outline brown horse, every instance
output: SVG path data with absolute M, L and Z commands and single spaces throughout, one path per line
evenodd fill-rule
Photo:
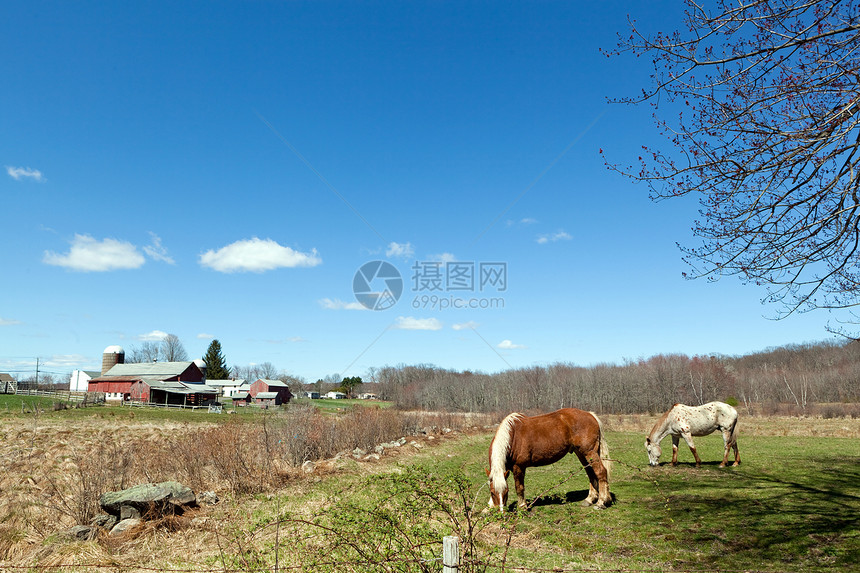
M 525 508 L 524 483 L 525 470 L 529 467 L 549 465 L 559 460 L 569 453 L 574 453 L 585 468 L 589 481 L 589 492 L 582 506 L 593 505 L 601 510 L 610 504 L 608 450 L 604 437 L 600 420 L 594 413 L 572 408 L 564 408 L 551 413 L 530 417 L 517 413 L 510 414 L 501 423 L 491 443 L 489 451 L 489 468 L 488 472 L 490 495 L 489 507 L 498 507 L 501 512 L 505 511 L 508 495 L 507 478 L 509 471 L 513 472 L 519 507 Z

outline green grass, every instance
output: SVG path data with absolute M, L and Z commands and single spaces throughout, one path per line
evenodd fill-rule
M 610 436 L 615 464 L 611 489 L 617 502 L 609 511 L 595 512 L 576 507 L 571 502 L 584 497 L 585 491 L 563 487 L 542 501 L 523 522 L 543 540 L 589 560 L 597 560 L 603 552 L 612 555 L 618 566 L 654 566 L 684 569 L 749 569 L 769 571 L 808 570 L 855 567 L 860 558 L 860 446 L 855 439 L 752 437 L 740 441 L 742 465 L 736 468 L 718 468 L 722 455 L 722 441 L 717 435 L 696 440 L 704 464 L 697 469 L 688 450 L 681 450 L 681 460 L 688 459 L 674 468 L 667 464 L 654 468 L 647 466 L 641 435 L 614 434 Z M 560 473 L 551 468 L 527 472 L 527 494 L 553 485 Z M 577 534 L 553 525 L 575 518 Z M 584 476 L 575 481 L 584 488 Z
M 307 404 L 313 406 L 323 413 L 336 413 L 341 412 L 353 407 L 366 407 L 373 406 L 385 408 L 390 407 L 392 403 L 388 402 L 373 400 L 345 399 L 311 399 L 301 398 L 291 401 L 297 404 Z
M 0 394 L 0 415 L 22 415 L 22 404 L 26 411 L 33 411 L 37 407 L 41 410 L 51 410 L 56 400 L 50 397 L 13 394 Z
M 84 408 L 74 408 L 63 410 L 54 410 L 54 404 L 62 401 L 51 397 L 8 394 L 0 394 L 0 417 L 31 417 L 34 411 L 39 408 L 39 415 L 45 418 L 65 419 L 72 420 L 96 416 L 127 417 L 143 421 L 167 421 L 219 423 L 235 418 L 251 420 L 257 419 L 261 415 L 276 415 L 280 409 L 262 410 L 252 407 L 239 407 L 234 409 L 229 400 L 225 402 L 222 415 L 211 414 L 204 408 L 193 410 L 189 409 L 149 407 L 134 407 L 120 406 L 114 403 L 91 405 Z M 324 413 L 337 414 L 354 407 L 365 407 L 369 406 L 388 407 L 392 404 L 388 402 L 361 400 L 297 399 L 292 401 L 290 405 L 311 405 Z M 74 402 L 63 401 L 74 407 Z
M 577 569 L 588 568 L 672 571 L 858 571 L 860 553 L 860 444 L 856 439 L 840 438 L 741 437 L 741 467 L 718 468 L 722 455 L 722 439 L 717 435 L 696 439 L 703 466 L 697 469 L 685 445 L 678 466 L 648 467 L 641 434 L 617 433 L 608 434 L 614 464 L 611 486 L 615 504 L 603 511 L 579 507 L 587 492 L 587 479 L 572 455 L 552 466 L 527 470 L 525 495 L 530 502 L 540 495 L 530 512 L 512 512 L 493 527 L 486 526 L 497 514 L 479 513 L 487 501 L 484 470 L 490 435 L 465 437 L 410 459 L 403 468 L 419 466 L 436 485 L 415 486 L 426 493 L 451 481 L 450 476 L 464 476 L 470 489 L 466 496 L 478 519 L 484 521 L 483 552 L 498 559 L 510 527 L 515 531 L 505 559 L 508 567 Z M 305 495 L 307 499 L 326 497 L 329 510 L 337 513 L 339 528 L 353 521 L 362 525 L 355 535 L 369 539 L 372 528 L 384 526 L 367 517 L 386 507 L 386 523 L 401 511 L 406 533 L 415 523 L 415 516 L 402 509 L 409 495 L 404 489 L 392 494 L 390 473 L 368 478 L 345 476 L 325 481 Z M 428 510 L 424 519 L 435 524 L 432 535 L 441 543 L 441 537 L 452 533 L 452 523 L 465 521 L 465 508 L 457 518 L 430 519 Z M 303 502 L 293 496 L 283 498 L 284 505 Z M 426 530 L 421 530 L 422 540 L 428 539 Z

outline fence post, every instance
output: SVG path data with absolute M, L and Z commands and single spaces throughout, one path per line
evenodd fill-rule
M 458 573 L 459 571 L 460 560 L 459 551 L 459 538 L 456 536 L 445 536 L 443 539 L 443 573 Z

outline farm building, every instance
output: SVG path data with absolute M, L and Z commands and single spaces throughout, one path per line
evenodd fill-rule
M 17 391 L 17 384 L 14 378 L 10 374 L 6 373 L 0 373 L 0 393 L 7 394 L 15 394 Z
M 269 407 L 276 406 L 281 404 L 280 397 L 278 392 L 258 392 L 254 399 L 254 403 L 263 407 Z
M 110 346 L 105 349 L 101 375 L 91 379 L 88 384 L 88 392 L 104 392 L 107 400 L 128 400 L 176 405 L 202 405 L 205 401 L 216 399 L 220 392 L 218 388 L 207 386 L 204 382 L 204 375 L 199 366 L 193 362 L 134 363 L 124 364 L 124 352 L 119 346 Z
M 87 392 L 89 381 L 93 378 L 99 377 L 101 373 L 98 371 L 93 371 L 75 370 L 71 373 L 69 388 L 71 392 Z
M 302 391 L 299 393 L 300 397 L 310 399 L 319 399 L 320 397 L 320 393 L 316 391 Z
M 211 380 L 207 379 L 205 383 L 209 386 L 216 387 L 221 389 L 221 395 L 229 398 L 240 392 L 248 392 L 250 388 L 250 384 L 243 379 L 217 380 Z
M 281 381 L 277 380 L 258 379 L 250 385 L 249 392 L 255 403 L 270 405 L 278 405 L 288 403 L 293 396 L 287 384 Z M 257 399 L 261 393 L 267 395 L 260 399 L 267 401 L 262 403 Z M 269 394 L 275 394 L 275 396 L 269 396 Z
M 330 391 L 326 393 L 324 397 L 330 399 L 346 399 L 346 394 L 342 392 L 336 391 Z

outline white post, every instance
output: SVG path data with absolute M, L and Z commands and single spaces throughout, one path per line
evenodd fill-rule
M 443 539 L 443 573 L 458 573 L 460 561 L 459 550 L 459 538 L 456 536 L 445 536 Z

